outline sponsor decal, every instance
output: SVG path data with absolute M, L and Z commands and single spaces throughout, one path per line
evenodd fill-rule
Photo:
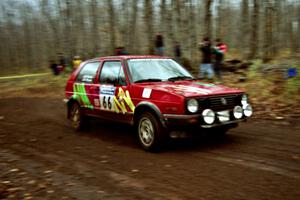
M 115 111 L 118 113 L 122 112 L 124 115 L 126 112 L 131 112 L 130 113 L 134 112 L 135 107 L 132 101 L 129 93 L 127 89 L 125 92 L 122 88 L 119 88 L 117 96 L 114 97 L 115 107 Z M 128 111 L 127 108 L 127 107 L 131 110 Z M 126 108 L 126 104 L 127 106 Z
M 144 98 L 150 98 L 152 90 L 153 89 L 148 88 L 144 88 L 142 96 Z
M 100 105 L 101 105 L 100 109 L 105 110 L 111 111 L 115 111 L 115 107 L 113 99 L 114 99 L 114 95 L 101 95 L 100 98 Z
M 163 87 L 165 89 L 167 89 L 171 87 L 173 89 L 177 92 L 187 92 L 199 94 L 210 94 L 211 92 L 210 90 L 196 87 L 192 86 L 180 85 L 168 85 L 164 86 L 160 86 Z
M 114 100 L 116 87 L 108 86 L 101 86 L 100 89 L 100 109 L 110 111 L 115 111 L 115 107 Z
M 127 89 L 125 92 L 122 88 L 118 88 L 117 95 L 115 95 L 116 89 L 116 87 L 108 86 L 102 86 L 100 89 L 100 109 L 114 112 L 118 113 L 122 113 L 124 114 L 130 112 L 130 113 L 134 112 L 135 107 L 132 101 L 129 93 Z
M 101 86 L 100 89 L 100 94 L 109 95 L 114 95 L 115 93 L 115 91 L 116 87 L 108 86 Z
M 91 104 L 89 99 L 86 93 L 85 86 L 85 84 L 83 83 L 77 83 L 73 85 L 73 89 L 74 95 L 73 93 L 73 98 L 79 100 L 83 106 L 88 108 L 92 109 L 94 108 L 92 104 Z

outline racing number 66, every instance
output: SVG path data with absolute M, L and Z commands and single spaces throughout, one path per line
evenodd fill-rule
M 103 103 L 102 103 L 105 110 L 107 108 L 106 97 L 105 95 L 103 98 Z
M 112 104 L 111 100 L 112 100 L 111 96 L 108 96 L 107 100 L 106 102 L 106 98 L 107 96 L 104 96 L 102 102 L 103 107 L 104 109 L 108 109 L 111 110 L 112 108 Z

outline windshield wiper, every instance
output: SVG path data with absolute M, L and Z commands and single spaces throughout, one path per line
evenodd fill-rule
M 150 78 L 148 79 L 143 79 L 135 81 L 134 83 L 138 83 L 147 82 L 160 82 L 163 80 L 161 79 Z
M 183 80 L 196 80 L 192 77 L 188 76 L 178 76 L 174 77 L 168 78 L 168 81 L 172 81 Z

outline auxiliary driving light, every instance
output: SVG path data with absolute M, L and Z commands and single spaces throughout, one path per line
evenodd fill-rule
M 247 117 L 248 117 L 252 116 L 253 112 L 253 109 L 251 105 L 249 104 L 243 106 L 244 111 L 244 115 Z
M 241 119 L 243 115 L 243 110 L 241 106 L 235 106 L 233 112 L 234 117 L 237 119 Z
M 210 109 L 205 109 L 202 113 L 203 118 L 204 122 L 208 124 L 212 124 L 215 120 L 215 113 Z

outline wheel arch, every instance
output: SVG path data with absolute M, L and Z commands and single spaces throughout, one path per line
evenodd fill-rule
M 136 125 L 137 123 L 138 117 L 142 115 L 143 113 L 148 112 L 153 114 L 162 125 L 164 128 L 165 126 L 165 125 L 162 114 L 159 108 L 154 104 L 153 103 L 144 101 L 145 102 L 140 102 L 136 107 L 134 113 L 133 124 Z

